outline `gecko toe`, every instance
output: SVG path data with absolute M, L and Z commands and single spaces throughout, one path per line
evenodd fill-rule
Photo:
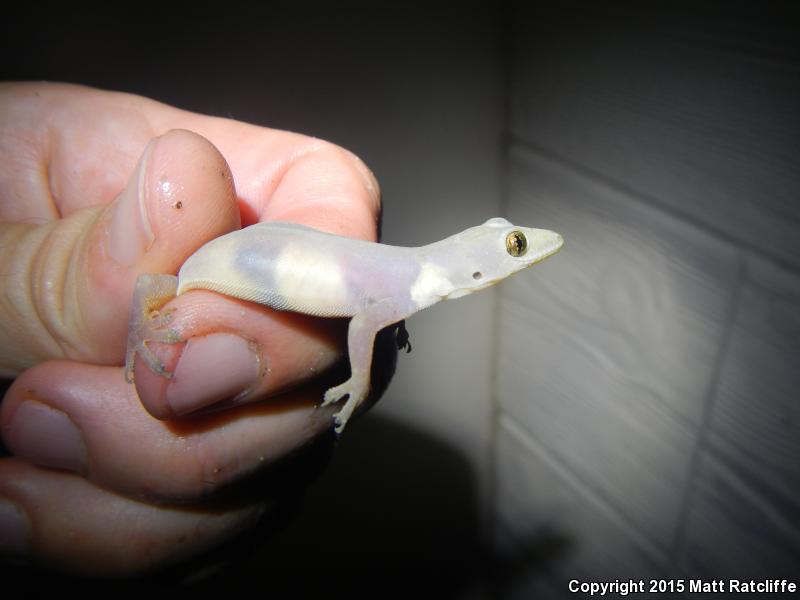
M 345 423 L 339 418 L 338 413 L 333 416 L 334 431 L 337 435 L 337 436 L 341 434 L 344 428 Z
M 337 402 L 343 398 L 348 393 L 345 391 L 341 391 L 341 386 L 337 386 L 326 391 L 323 397 L 323 401 L 320 406 L 323 407 L 328 406 Z

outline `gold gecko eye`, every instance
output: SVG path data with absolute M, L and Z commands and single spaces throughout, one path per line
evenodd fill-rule
M 513 231 L 506 236 L 506 247 L 507 251 L 511 256 L 516 257 L 522 256 L 527 252 L 528 244 L 525 235 L 520 231 Z

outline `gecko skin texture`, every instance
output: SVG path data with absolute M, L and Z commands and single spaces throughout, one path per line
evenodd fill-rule
M 182 341 L 175 331 L 166 328 L 158 309 L 175 296 L 198 287 L 274 308 L 322 317 L 352 317 L 347 335 L 351 378 L 325 392 L 322 407 L 348 398 L 334 418 L 335 432 L 340 433 L 354 412 L 368 396 L 374 338 L 378 331 L 442 300 L 458 298 L 490 286 L 556 253 L 564 242 L 559 234 L 548 230 L 517 227 L 502 218 L 493 218 L 480 225 L 422 247 L 397 247 L 333 235 L 292 223 L 264 222 L 216 238 L 197 250 L 184 264 L 177 275 L 141 275 L 137 281 L 133 301 L 126 359 L 126 379 L 132 383 L 134 362 L 137 353 L 153 371 L 165 377 L 172 376 L 147 346 L 148 342 L 175 343 Z

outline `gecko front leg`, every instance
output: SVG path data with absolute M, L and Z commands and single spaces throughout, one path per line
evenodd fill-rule
M 135 286 L 129 323 L 128 339 L 126 352 L 125 375 L 127 383 L 134 383 L 134 362 L 137 354 L 144 360 L 152 371 L 166 378 L 170 378 L 172 374 L 166 370 L 163 364 L 147 346 L 147 342 L 154 342 L 174 344 L 183 341 L 175 331 L 164 327 L 171 321 L 171 314 L 162 312 L 161 308 L 176 295 L 178 279 L 172 275 L 145 274 L 138 277 Z
M 348 351 L 351 370 L 351 376 L 347 381 L 326 391 L 321 406 L 328 406 L 348 395 L 348 398 L 341 410 L 333 415 L 336 433 L 340 434 L 350 418 L 369 395 L 372 359 L 375 337 L 378 331 L 391 324 L 402 320 L 406 317 L 398 311 L 396 304 L 392 300 L 386 299 L 369 305 L 364 311 L 355 315 L 350 322 L 348 332 Z

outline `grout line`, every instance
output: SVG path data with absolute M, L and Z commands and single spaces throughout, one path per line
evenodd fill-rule
M 708 448 L 708 441 L 714 410 L 715 401 L 722 376 L 722 371 L 732 339 L 736 319 L 740 310 L 741 298 L 746 281 L 745 264 L 746 258 L 744 252 L 739 252 L 738 261 L 737 284 L 733 292 L 729 308 L 724 320 L 724 330 L 719 345 L 705 397 L 704 409 L 698 429 L 698 435 L 689 461 L 687 481 L 670 551 L 670 559 L 675 569 L 678 557 L 685 544 L 688 528 L 690 508 L 697 493 L 697 483 L 703 457 Z
M 792 520 L 790 515 L 785 515 L 780 509 L 776 509 L 773 503 L 766 499 L 762 493 L 751 484 L 742 478 L 741 474 L 737 473 L 725 456 L 716 452 L 713 445 L 709 444 L 707 452 L 710 461 L 725 483 L 735 490 L 744 500 L 753 506 L 783 534 L 796 540 L 800 539 L 800 527 Z
M 498 418 L 499 426 L 503 428 L 525 449 L 543 462 L 548 469 L 555 473 L 557 477 L 582 496 L 606 517 L 619 525 L 645 552 L 650 560 L 657 566 L 668 566 L 669 555 L 664 549 L 653 542 L 645 532 L 641 531 L 637 525 L 631 521 L 622 510 L 617 507 L 602 493 L 592 488 L 583 482 L 581 476 L 576 473 L 557 456 L 540 443 L 521 425 L 512 420 L 508 415 L 503 414 Z
M 499 523 L 497 490 L 498 486 L 498 472 L 497 468 L 500 412 L 498 392 L 499 351 L 500 339 L 499 331 L 501 317 L 499 291 L 496 286 L 493 291 L 490 319 L 491 336 L 490 343 L 491 359 L 489 379 L 489 411 L 488 472 L 487 541 L 490 548 L 494 543 L 494 537 Z M 499 35 L 497 42 L 503 67 L 502 76 L 503 100 L 499 146 L 498 182 L 499 198 L 499 216 L 506 216 L 508 212 L 510 193 L 509 175 L 510 167 L 511 138 L 508 133 L 510 129 L 512 109 L 511 93 L 514 52 L 514 38 L 511 34 L 513 27 L 513 18 L 509 9 L 505 6 L 500 12 Z
M 788 259 L 773 254 L 745 240 L 740 239 L 692 215 L 665 203 L 656 197 L 627 186 L 615 179 L 611 178 L 580 163 L 565 157 L 545 147 L 525 139 L 510 132 L 507 137 L 508 141 L 509 155 L 514 147 L 518 148 L 525 153 L 532 154 L 561 165 L 588 179 L 593 180 L 629 198 L 635 202 L 651 207 L 656 210 L 675 219 L 682 221 L 702 230 L 735 247 L 749 252 L 779 267 L 796 274 L 800 274 L 800 265 L 793 263 Z
M 511 95 L 513 80 L 512 75 L 515 55 L 513 30 L 514 26 L 513 9 L 504 3 L 499 16 L 500 22 L 498 28 L 500 34 L 497 39 L 502 67 L 503 102 L 499 146 L 500 155 L 498 169 L 500 178 L 498 182 L 499 200 L 499 216 L 507 217 L 511 188 L 509 182 L 512 143 L 509 134 L 511 124 L 512 104 Z M 489 374 L 489 421 L 488 513 L 487 524 L 489 540 L 489 546 L 493 545 L 499 523 L 497 491 L 498 487 L 498 445 L 500 429 L 500 399 L 497 392 L 497 385 L 499 365 L 500 331 L 500 291 L 496 286 L 493 291 L 490 320 L 491 332 L 491 364 Z
M 498 500 L 497 496 L 498 484 L 498 471 L 497 467 L 499 431 L 499 399 L 497 390 L 498 380 L 498 361 L 500 311 L 499 292 L 495 289 L 493 293 L 490 318 L 491 336 L 490 342 L 491 356 L 489 379 L 489 410 L 488 471 L 487 492 L 488 496 L 487 507 L 487 539 L 488 545 L 492 546 L 497 525 Z

